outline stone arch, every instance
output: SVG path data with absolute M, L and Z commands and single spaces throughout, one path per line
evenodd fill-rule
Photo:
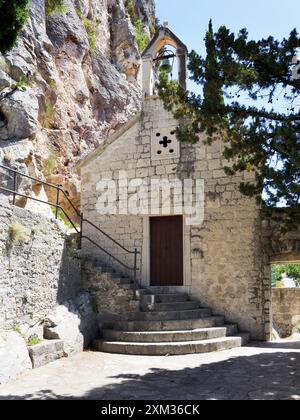
M 154 60 L 157 55 L 164 47 L 169 46 L 174 47 L 178 61 L 178 83 L 186 90 L 187 70 L 187 60 L 188 50 L 184 43 L 166 26 L 161 26 L 142 55 L 143 65 L 143 92 L 145 96 L 152 96 L 154 92 L 155 77 L 153 67 Z

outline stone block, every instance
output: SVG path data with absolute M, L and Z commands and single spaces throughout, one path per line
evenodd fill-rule
M 45 365 L 66 356 L 64 349 L 64 342 L 61 340 L 48 340 L 34 346 L 28 348 L 29 353 L 32 363 L 33 368 L 37 368 Z

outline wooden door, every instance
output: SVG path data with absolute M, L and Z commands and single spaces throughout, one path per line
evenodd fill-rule
M 150 218 L 150 270 L 151 286 L 183 286 L 183 221 L 182 216 L 171 216 L 169 217 L 156 217 Z

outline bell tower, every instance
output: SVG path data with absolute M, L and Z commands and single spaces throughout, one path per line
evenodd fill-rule
M 141 57 L 143 62 L 142 67 L 143 93 L 145 97 L 153 96 L 154 95 L 157 65 L 161 62 L 166 68 L 170 65 L 168 60 L 173 59 L 177 59 L 178 77 L 178 83 L 186 90 L 187 72 L 187 60 L 188 50 L 186 46 L 168 27 L 168 23 L 166 21 L 163 26 L 160 27 Z M 171 47 L 174 52 L 168 51 L 167 47 Z

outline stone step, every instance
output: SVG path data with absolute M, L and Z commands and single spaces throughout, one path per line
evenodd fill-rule
M 132 283 L 120 283 L 120 286 L 125 289 L 128 290 L 134 290 L 134 284 Z
M 181 320 L 187 320 L 205 318 L 210 317 L 212 314 L 211 310 L 206 308 L 201 308 L 193 310 L 187 310 L 179 311 L 181 310 L 174 311 L 152 312 L 141 312 L 130 314 L 128 320 L 131 321 L 158 321 Z
M 218 327 L 224 326 L 224 316 L 210 316 L 212 317 L 198 319 L 178 320 L 154 321 L 120 321 L 114 322 L 113 326 L 115 330 L 128 331 L 135 331 L 139 332 L 144 331 L 148 332 L 151 331 L 169 331 L 188 330 L 192 330 L 201 328 L 205 328 Z
M 132 283 L 131 279 L 124 277 L 125 278 L 115 277 L 114 276 L 113 281 L 116 283 L 120 285 L 133 285 L 133 281 Z
M 93 344 L 94 349 L 102 352 L 122 354 L 155 356 L 178 355 L 213 352 L 231 349 L 242 345 L 242 341 L 240 337 L 223 337 L 213 339 L 197 341 L 155 343 L 120 342 L 116 341 L 95 340 Z
M 145 299 L 146 299 L 152 296 L 154 297 L 154 302 L 157 303 L 164 303 L 183 302 L 190 301 L 190 299 L 188 295 L 187 294 L 171 293 L 172 294 L 165 293 L 167 294 L 154 294 L 156 295 L 146 294 L 144 295 Z
M 148 288 L 148 292 L 151 294 L 156 294 L 154 295 L 163 294 L 177 294 L 175 295 L 182 294 L 187 294 L 185 291 L 184 287 L 180 286 L 149 286 Z
M 121 274 L 119 273 L 109 273 L 109 275 L 110 275 L 112 279 L 117 279 L 117 280 L 121 279 L 124 280 L 128 280 L 129 283 L 131 281 L 129 277 Z
M 205 328 L 192 330 L 174 331 L 166 331 L 162 332 L 158 331 L 140 332 L 133 332 L 110 330 L 103 330 L 103 340 L 123 342 L 143 342 L 147 343 L 168 342 L 173 342 L 196 341 L 220 338 L 236 334 L 237 330 L 237 325 L 227 325 L 223 327 Z
M 200 307 L 200 306 L 199 302 L 195 301 L 187 301 L 185 302 L 177 302 L 169 303 L 171 302 L 165 303 L 155 303 L 153 307 L 153 309 L 147 309 L 145 310 L 161 312 L 168 311 L 174 311 L 179 310 L 179 311 L 196 309 Z

